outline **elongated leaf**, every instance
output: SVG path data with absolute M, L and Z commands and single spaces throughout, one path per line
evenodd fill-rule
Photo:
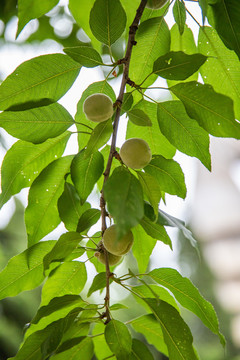
M 154 280 L 158 283 L 168 288 L 172 292 L 179 303 L 186 308 L 196 314 L 209 329 L 214 333 L 218 335 L 222 344 L 226 344 L 223 336 L 219 330 L 219 326 L 217 317 L 212 305 L 202 297 L 197 288 L 193 285 L 189 279 L 181 276 L 175 269 L 167 268 L 153 269 L 148 275 Z
M 31 185 L 34 180 L 42 170 L 45 167 L 53 160 L 61 156 L 70 137 L 70 133 L 68 132 L 56 138 L 47 140 L 45 143 L 37 145 L 22 141 L 16 142 L 6 154 L 2 164 L 1 172 L 2 176 L 1 180 L 2 192 L 0 196 L 0 208 L 8 201 L 11 196 L 18 193 L 22 189 Z
M 167 158 L 172 158 L 174 155 L 176 150 L 163 135 L 160 131 L 158 126 L 157 117 L 157 104 L 143 100 L 142 99 L 133 109 L 137 109 L 141 110 L 148 115 L 152 122 L 152 126 L 143 127 L 141 126 L 135 126 L 132 122 L 128 122 L 126 138 L 131 138 L 136 137 L 144 139 L 148 144 L 153 154 L 160 154 Z
M 43 270 L 43 257 L 51 250 L 55 243 L 55 241 L 47 241 L 36 244 L 30 248 L 12 258 L 8 263 L 6 267 L 0 272 L 0 299 L 11 296 L 15 296 L 21 292 L 32 289 L 40 285 L 44 279 Z
M 178 26 L 179 31 L 180 35 L 182 35 L 184 31 L 184 27 L 186 19 L 186 10 L 184 5 L 180 0 L 176 0 L 173 7 L 173 12 L 174 18 Z
M 197 157 L 210 171 L 211 167 L 211 160 L 209 150 L 209 136 L 198 124 L 194 119 L 189 118 L 182 103 L 178 101 L 170 101 L 166 102 L 162 102 L 158 104 L 158 120 L 159 126 L 161 131 L 172 144 L 179 150 L 188 155 Z
M 129 356 L 131 352 L 132 343 L 132 339 L 129 331 L 126 325 L 125 325 L 121 322 L 117 320 L 112 320 L 106 325 L 105 330 L 105 339 L 108 345 L 111 350 L 116 356 L 118 360 L 125 360 L 129 359 Z
M 82 206 L 81 203 L 80 198 L 75 188 L 71 183 L 65 182 L 64 189 L 64 191 L 58 201 L 58 209 L 59 215 L 65 226 L 68 231 L 76 231 L 78 223 L 79 220 L 83 212 L 90 208 L 90 204 L 86 201 Z
M 126 22 L 126 15 L 124 10 L 119 0 L 96 0 L 90 14 L 90 26 L 93 34 L 99 41 L 104 43 L 110 47 L 122 34 L 125 28 Z
M 240 138 L 240 126 L 237 121 L 236 123 L 233 108 L 233 101 L 227 96 L 215 92 L 212 86 L 199 83 L 193 81 L 188 83 L 180 83 L 170 88 L 171 91 L 182 101 L 189 116 L 197 120 L 200 126 L 201 126 L 211 134 L 215 136 Z
M 64 177 L 67 172 L 69 172 L 70 166 L 73 156 L 67 156 L 56 160 L 48 165 L 35 180 L 32 185 L 29 192 L 28 205 L 25 212 L 25 220 L 28 236 L 28 242 L 29 246 L 37 242 L 55 228 L 61 222 L 58 214 L 56 211 L 58 199 L 63 192 L 64 184 Z
M 171 35 L 171 51 L 175 51 L 176 52 L 181 51 L 187 54 L 194 54 L 197 52 L 197 48 L 195 42 L 192 30 L 186 25 L 184 27 L 184 31 L 182 35 L 179 33 L 178 26 L 177 24 L 174 24 L 170 31 Z M 197 76 L 196 79 L 194 80 L 197 80 Z
M 98 290 L 100 290 L 106 287 L 106 273 L 104 272 L 100 272 L 102 273 L 98 273 L 94 278 L 90 288 L 89 289 L 87 296 L 89 297 L 92 293 Z M 110 277 L 110 282 L 111 284 L 112 280 Z
M 210 24 L 215 28 L 222 40 L 226 47 L 230 49 L 235 51 L 240 59 L 240 32 L 239 25 L 240 9 L 238 0 L 220 0 L 218 1 L 209 1 L 208 12 L 207 16 Z
M 140 126 L 152 126 L 152 123 L 150 119 L 147 114 L 145 114 L 142 110 L 138 109 L 134 109 L 127 113 L 130 121 L 134 124 Z
M 86 46 L 76 46 L 78 47 L 74 47 L 64 48 L 63 51 L 75 61 L 79 63 L 83 66 L 90 68 L 98 66 L 103 64 L 100 54 L 94 49 L 90 47 Z
M 155 246 L 157 241 L 150 236 L 146 234 L 146 233 L 140 225 L 138 225 L 131 230 L 133 234 L 134 238 L 134 241 L 132 249 L 133 254 L 136 259 L 138 264 L 138 268 L 140 273 L 144 273 L 146 270 L 149 263 L 150 257 Z
M 27 61 L 18 66 L 15 71 L 4 80 L 0 87 L 0 110 L 4 110 L 14 105 L 25 103 L 31 101 L 35 101 L 47 98 L 55 101 L 62 97 L 72 85 L 80 70 L 81 66 L 66 55 L 60 54 L 51 54 L 49 55 L 43 55 Z
M 156 155 L 151 161 L 144 169 L 148 173 L 157 179 L 158 182 L 161 189 L 169 194 L 176 195 L 184 199 L 186 195 L 186 188 L 184 180 L 184 176 L 181 169 L 179 164 L 173 160 L 169 159 L 166 159 L 160 155 Z
M 143 218 L 141 221 L 141 225 L 147 234 L 151 236 L 151 237 L 160 241 L 161 241 L 167 245 L 172 249 L 172 244 L 171 240 L 168 235 L 164 227 L 156 222 L 157 223 L 150 221 L 147 217 L 143 217 Z
M 59 0 L 41 0 L 41 3 L 37 0 L 18 0 L 18 15 L 19 21 L 18 25 L 17 36 L 18 36 L 26 24 L 31 20 L 40 17 L 51 10 L 54 6 L 56 6 Z
M 153 355 L 145 344 L 139 340 L 135 339 L 133 339 L 132 344 L 132 352 L 130 358 L 130 360 L 139 360 L 143 359 L 148 360 L 154 360 Z
M 201 67 L 200 72 L 204 81 L 205 82 L 212 85 L 216 91 L 231 97 L 234 101 L 235 114 L 238 120 L 240 119 L 240 71 L 240 64 L 237 55 L 232 51 L 226 48 L 219 37 L 216 31 L 212 28 L 206 26 L 201 28 L 200 27 L 198 39 L 198 48 L 201 53 L 209 56 L 208 61 Z
M 87 230 L 99 220 L 101 214 L 100 210 L 92 208 L 91 209 L 87 209 L 81 216 L 79 220 L 77 228 L 77 232 L 81 233 Z
M 41 306 L 46 305 L 50 302 L 51 299 L 68 294 L 74 294 L 78 295 L 83 288 L 87 279 L 85 264 L 81 262 L 77 261 L 70 262 L 66 262 L 62 264 L 57 268 L 53 271 L 51 273 L 42 290 L 42 301 Z
M 146 172 L 138 171 L 137 174 L 144 193 L 147 197 L 149 201 L 153 208 L 156 215 L 157 217 L 158 211 L 158 207 L 161 197 L 161 191 L 159 185 L 157 181 L 154 177 L 147 173 Z
M 105 340 L 104 335 L 105 326 L 103 323 L 97 322 L 99 323 L 95 323 L 92 332 L 93 335 L 97 335 L 99 336 L 94 336 L 93 338 L 95 353 L 99 359 L 104 359 L 112 355 L 114 360 L 116 359 L 113 354 L 111 350 L 109 348 Z
M 106 144 L 106 143 L 109 139 L 112 133 L 113 129 L 112 125 L 112 121 L 110 118 L 109 120 L 98 124 L 93 130 L 89 140 L 87 144 L 85 154 L 85 158 L 87 158 L 92 154 L 95 152 L 104 145 Z
M 87 119 L 83 111 L 83 104 L 86 98 L 91 95 L 97 93 L 103 93 L 107 95 L 112 99 L 113 103 L 115 102 L 116 98 L 115 94 L 112 88 L 108 83 L 107 81 L 100 81 L 98 82 L 92 83 L 83 93 L 81 98 L 78 103 L 77 108 L 77 112 L 75 118 L 75 119 L 77 123 L 77 127 L 80 132 L 83 131 L 89 131 L 86 125 L 90 126 L 91 130 L 99 124 L 92 122 Z M 79 133 L 78 140 L 79 144 L 79 148 L 82 149 L 84 148 L 89 140 L 89 134 Z
M 53 298 L 49 303 L 48 305 L 40 307 L 37 313 L 31 322 L 33 324 L 34 324 L 38 323 L 41 318 L 48 316 L 57 311 L 63 308 L 67 308 L 72 305 L 85 306 L 86 304 L 81 298 L 79 295 L 63 295 L 65 296 Z
M 92 153 L 88 156 L 86 156 L 87 150 L 83 150 L 75 156 L 71 165 L 71 177 L 80 197 L 81 203 L 83 204 L 93 189 L 94 186 L 102 174 L 104 170 L 104 159 L 101 153 L 97 151 L 97 152 Z
M 149 315 L 144 315 L 130 321 L 130 323 L 134 330 L 144 335 L 149 344 L 154 345 L 156 349 L 166 355 L 168 355 L 168 351 L 165 342 L 164 342 L 162 330 L 160 325 L 152 314 L 147 314 Z
M 153 69 L 153 73 L 157 75 L 166 79 L 173 80 L 184 80 L 193 74 L 203 65 L 207 58 L 207 57 L 201 54 L 196 54 L 188 55 L 181 51 L 174 52 L 172 51 L 160 57 L 154 62 Z
M 128 93 L 124 93 L 123 102 L 122 101 L 121 111 L 121 115 L 123 115 L 123 114 L 131 109 L 133 102 L 133 97 L 131 92 L 126 92 Z
M 45 141 L 50 138 L 58 136 L 68 129 L 74 122 L 71 116 L 68 112 L 64 107 L 57 103 L 54 103 L 47 106 L 39 107 L 23 111 L 7 111 L 0 113 L 0 126 L 2 127 L 11 135 L 22 140 L 29 141 L 35 143 L 41 143 Z
M 145 77 L 151 74 L 154 61 L 160 56 L 166 54 L 170 49 L 170 33 L 167 25 L 163 17 L 155 17 L 142 22 L 140 25 L 136 35 L 137 46 L 133 48 L 132 56 L 130 64 L 130 72 L 129 72 L 131 80 L 138 84 L 142 83 Z M 147 86 L 154 82 L 156 77 L 152 76 L 148 81 L 144 82 L 144 85 Z
M 198 360 L 194 350 L 192 345 L 193 339 L 190 329 L 181 317 L 178 311 L 173 307 L 167 303 L 163 301 L 158 302 L 158 300 L 149 298 L 145 300 L 149 307 L 160 324 L 162 329 L 164 340 L 167 346 L 168 350 L 169 360 L 189 360 L 187 359 Z
M 199 4 L 202 10 L 202 15 L 203 23 L 204 23 L 206 15 L 207 15 L 207 11 L 208 5 L 209 0 L 199 0 Z
M 56 360 L 64 360 L 69 359 L 74 360 L 78 360 L 81 358 L 85 360 L 91 360 L 94 354 L 94 349 L 93 340 L 89 337 L 86 337 L 82 338 L 74 338 L 62 344 L 55 355 L 52 356 L 51 359 Z
M 61 236 L 56 243 L 50 252 L 45 256 L 43 260 L 44 266 L 44 270 L 48 269 L 51 262 L 56 261 L 61 261 L 66 257 L 71 254 L 73 250 L 77 247 L 79 243 L 82 239 L 82 237 L 79 233 L 73 232 L 69 232 L 61 235 Z
M 143 216 L 144 212 L 143 205 L 143 195 L 141 186 L 139 182 L 132 173 L 123 167 L 119 167 L 114 170 L 112 174 L 105 184 L 103 189 L 105 198 L 107 203 L 108 210 L 113 217 L 116 221 L 117 228 L 117 232 L 119 237 L 120 238 L 126 234 L 128 230 L 137 225 Z

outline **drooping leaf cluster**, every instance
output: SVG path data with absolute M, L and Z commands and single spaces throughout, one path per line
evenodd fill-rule
M 195 314 L 224 343 L 224 338 L 220 331 L 217 316 L 211 304 L 205 300 L 189 279 L 182 277 L 177 270 L 168 268 L 148 270 L 149 258 L 158 240 L 174 249 L 166 227 L 177 227 L 194 247 L 197 243 L 183 222 L 162 211 L 159 207 L 167 194 L 185 199 L 187 191 L 181 166 L 173 158 L 177 150 L 200 160 L 207 169 L 211 170 L 209 143 L 210 136 L 240 138 L 240 109 L 239 82 L 240 32 L 239 28 L 240 4 L 238 0 L 201 0 L 196 6 L 201 6 L 203 24 L 206 17 L 211 26 L 199 25 L 198 44 L 195 44 L 191 29 L 186 25 L 187 1 L 175 0 L 170 7 L 168 2 L 162 8 L 154 10 L 145 7 L 147 0 L 69 0 L 68 9 L 77 26 L 89 37 L 89 43 L 67 44 L 62 53 L 39 56 L 23 63 L 3 81 L 0 87 L 0 126 L 18 140 L 6 153 L 1 170 L 1 182 L 0 207 L 24 188 L 29 188 L 28 203 L 25 212 L 25 221 L 28 239 L 28 245 L 25 251 L 13 257 L 0 273 L 0 300 L 43 284 L 40 308 L 26 331 L 23 344 L 14 359 L 92 359 L 95 354 L 96 359 L 115 358 L 120 360 L 153 359 L 148 343 L 173 360 L 191 360 L 198 359 L 190 329 L 182 317 L 178 304 Z M 101 238 L 106 220 L 117 225 L 118 240 L 131 230 L 134 237 L 132 252 L 139 270 L 134 273 L 130 267 L 126 275 L 118 276 L 118 267 L 113 267 L 114 273 L 109 272 L 107 256 Z M 147 142 L 153 155 L 145 169 L 133 170 L 123 164 L 116 148 L 117 125 L 121 129 L 120 114 L 127 119 L 126 139 L 141 138 Z M 91 83 L 80 96 L 74 118 L 58 101 L 71 87 L 81 72 L 81 67 L 110 69 L 104 80 Z M 114 310 L 124 310 L 123 304 L 112 304 L 108 297 L 111 284 L 125 288 L 138 306 L 143 309 L 144 314 L 125 323 L 114 318 Z M 86 98 L 95 93 L 108 95 L 114 104 L 114 116 L 103 123 L 90 122 L 82 110 Z M 18 36 L 30 20 L 39 18 L 40 25 L 57 1 L 30 1 L 18 0 Z M 70 155 L 63 154 L 77 128 L 79 152 Z M 56 240 L 42 240 L 62 222 L 67 230 Z M 121 79 L 128 69 L 127 87 L 121 88 L 120 93 L 114 91 L 112 77 Z M 87 282 L 86 260 L 92 263 L 97 272 L 91 284 Z M 106 299 L 88 298 L 97 291 L 103 291 L 106 286 L 107 293 Z M 165 17 L 171 10 L 176 22 L 170 30 Z M 91 195 L 102 192 L 100 204 L 91 205 Z M 94 253 L 105 254 L 106 266 L 100 263 Z M 105 64 L 103 55 L 107 51 L 112 61 Z M 132 334 L 141 333 L 146 341 L 142 342 Z M 120 49 L 131 48 L 127 58 Z M 168 99 L 160 97 L 163 89 L 168 95 Z M 130 26 L 138 15 L 138 26 Z M 159 78 L 167 86 L 158 86 Z M 131 45 L 126 44 L 134 36 Z

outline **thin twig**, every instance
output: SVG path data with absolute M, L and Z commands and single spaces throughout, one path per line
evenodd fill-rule
M 119 95 L 115 103 L 116 107 L 115 117 L 113 125 L 113 129 L 111 146 L 107 164 L 104 173 L 104 185 L 109 177 L 110 172 L 113 158 L 116 151 L 116 145 L 117 133 L 119 122 L 124 93 L 126 85 L 129 79 L 129 68 L 132 51 L 133 46 L 136 45 L 135 36 L 138 26 L 140 20 L 147 2 L 147 0 L 142 0 L 136 12 L 136 15 L 129 29 L 129 33 L 128 42 L 124 59 L 123 66 L 124 66 L 122 80 L 120 88 Z M 110 278 L 112 274 L 109 267 L 108 253 L 107 250 L 103 247 L 104 254 L 105 258 L 106 270 L 106 288 L 105 305 L 106 313 L 105 311 L 106 323 L 107 323 L 111 320 L 109 307 L 110 297 Z M 106 229 L 106 218 L 107 214 L 106 207 L 103 190 L 101 192 L 100 204 L 102 221 L 102 235 Z

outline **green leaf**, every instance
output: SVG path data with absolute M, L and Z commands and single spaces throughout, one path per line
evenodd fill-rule
M 106 272 L 100 272 L 95 276 L 91 285 L 88 291 L 88 292 L 87 296 L 89 297 L 92 293 L 98 290 L 101 290 L 106 287 Z M 110 277 L 110 282 L 111 284 L 112 280 Z
M 41 143 L 45 141 L 50 138 L 58 136 L 64 132 L 74 123 L 73 119 L 69 113 L 64 107 L 57 103 L 54 103 L 49 105 L 35 108 L 23 111 L 5 111 L 0 114 L 0 126 L 6 130 L 9 134 L 17 138 L 34 143 Z
M 129 331 L 126 325 L 125 325 L 121 322 L 117 320 L 112 320 L 106 325 L 105 330 L 105 339 L 108 345 L 111 350 L 116 356 L 118 360 L 125 360 L 129 359 L 129 356 L 131 352 L 132 343 L 132 339 Z
M 77 232 L 81 233 L 87 230 L 98 221 L 101 215 L 101 214 L 100 210 L 92 208 L 91 209 L 87 209 L 81 216 L 79 220 L 77 228 Z
M 154 345 L 157 350 L 161 352 L 167 356 L 168 355 L 168 351 L 165 342 L 164 342 L 162 330 L 160 325 L 152 314 L 147 314 L 149 315 L 144 315 L 130 321 L 130 323 L 134 330 L 144 335 L 149 344 Z
M 143 298 L 156 298 L 164 301 L 168 303 L 174 307 L 178 310 L 178 306 L 173 296 L 169 294 L 169 292 L 164 288 L 158 285 L 153 285 L 151 284 L 147 286 L 145 285 L 140 285 L 132 287 L 133 292 L 138 294 L 139 295 Z M 140 302 L 146 307 L 146 303 L 142 300 L 144 299 L 139 299 L 139 296 L 135 296 L 135 299 Z
M 149 201 L 153 208 L 156 215 L 157 217 L 158 211 L 158 207 L 161 197 L 161 192 L 158 181 L 152 176 L 146 172 L 138 171 L 137 174 L 144 193 L 147 197 Z
M 175 21 L 178 26 L 179 31 L 180 35 L 182 35 L 184 31 L 184 28 L 186 20 L 186 11 L 184 3 L 179 0 L 176 0 L 173 7 L 173 13 Z
M 75 119 L 77 123 L 77 128 L 79 132 L 84 131 L 86 132 L 86 125 L 91 127 L 92 128 L 96 127 L 98 123 L 95 123 L 87 119 L 83 111 L 83 104 L 86 98 L 91 95 L 97 93 L 103 93 L 107 95 L 112 99 L 113 103 L 115 102 L 116 98 L 115 94 L 112 88 L 108 83 L 107 81 L 101 81 L 93 83 L 83 92 L 83 93 L 77 105 L 77 112 L 75 116 Z M 84 148 L 89 140 L 89 134 L 79 133 L 78 138 L 79 148 L 82 149 Z
M 83 288 L 86 282 L 87 278 L 86 268 L 84 263 L 77 261 L 73 261 L 71 262 L 66 262 L 62 264 L 51 272 L 48 278 L 43 287 L 42 292 L 42 301 L 41 306 L 47 305 L 51 299 L 65 295 L 70 294 L 74 294 L 78 295 Z
M 131 109 L 133 103 L 133 99 L 132 92 L 126 92 L 128 93 L 124 93 L 123 100 L 121 108 L 121 115 L 123 115 L 123 114 Z
M 143 218 L 140 223 L 143 228 L 147 234 L 151 236 L 151 237 L 160 241 L 164 243 L 170 247 L 172 250 L 172 244 L 171 240 L 168 235 L 164 227 L 161 225 L 155 222 L 153 222 L 146 217 L 143 217 Z
M 97 152 L 92 153 L 88 156 L 86 156 L 87 150 L 83 150 L 75 156 L 72 162 L 71 167 L 71 177 L 74 184 L 76 188 L 82 204 L 86 201 L 87 198 L 90 194 L 95 184 L 98 180 L 102 174 L 104 170 L 104 159 L 101 153 L 97 151 Z
M 186 83 L 180 83 L 170 88 L 171 91 L 182 101 L 189 116 L 197 120 L 200 126 L 204 128 L 208 132 L 214 136 L 240 138 L 240 125 L 235 119 L 233 108 L 233 101 L 228 97 L 219 93 L 215 92 L 211 85 L 203 84 L 193 81 Z
M 176 150 L 163 135 L 160 131 L 157 120 L 157 104 L 145 100 L 141 100 L 133 109 L 141 109 L 144 113 L 148 115 L 152 122 L 152 126 L 145 127 L 139 126 L 135 126 L 132 122 L 128 121 L 127 129 L 127 133 L 126 137 L 129 138 L 137 137 L 143 139 L 148 143 L 151 150 L 153 154 L 160 154 L 167 158 L 172 158 L 174 155 Z
M 77 192 L 75 187 L 71 184 L 65 181 L 64 190 L 58 201 L 58 209 L 59 215 L 65 226 L 68 231 L 76 231 L 78 223 L 79 220 L 83 212 L 90 208 L 90 204 L 86 202 L 82 205 L 81 204 L 80 198 Z
M 137 46 L 133 48 L 131 60 L 130 65 L 129 76 L 131 80 L 138 84 L 142 83 L 145 78 L 152 72 L 152 67 L 154 62 L 158 57 L 167 53 L 170 49 L 170 33 L 167 25 L 163 17 L 154 17 L 142 22 L 141 23 L 137 32 L 136 35 Z M 155 77 L 152 76 L 151 78 L 144 82 L 144 86 L 148 86 L 155 81 Z
M 176 52 L 181 51 L 187 54 L 194 54 L 197 52 L 197 48 L 195 42 L 192 30 L 186 25 L 184 27 L 184 31 L 182 35 L 179 33 L 178 26 L 177 24 L 174 24 L 170 31 L 171 35 L 171 51 L 175 51 Z M 196 78 L 197 81 L 197 74 L 195 74 Z
M 123 309 L 128 309 L 128 307 L 122 304 L 116 303 L 110 306 L 110 311 L 117 311 Z
M 185 198 L 186 196 L 186 188 L 184 180 L 184 175 L 179 164 L 171 159 L 166 159 L 159 155 L 155 155 L 151 162 L 143 169 L 148 173 L 157 179 L 159 183 L 160 189 L 170 194 L 180 196 L 178 197 Z
M 197 360 L 197 357 L 193 348 L 192 344 L 193 340 L 191 332 L 187 325 L 181 317 L 176 309 L 164 301 L 160 301 L 150 298 L 145 300 L 149 307 L 160 324 L 162 329 L 164 340 L 168 348 L 169 360 L 181 360 L 186 359 Z
M 188 155 L 197 157 L 210 171 L 211 169 L 211 160 L 209 150 L 209 135 L 200 127 L 196 121 L 188 116 L 182 103 L 178 101 L 168 101 L 166 102 L 162 102 L 158 104 L 158 120 L 159 126 L 161 131 L 172 144 L 179 150 L 184 153 Z
M 209 2 L 208 11 L 208 15 L 207 13 L 209 23 L 215 28 L 226 47 L 230 49 L 235 51 L 240 59 L 240 31 L 239 26 L 240 8 L 238 0 L 218 0 L 220 1 Z
M 96 0 L 92 9 L 90 13 L 90 24 L 91 30 L 94 36 L 101 42 L 109 46 L 111 46 L 122 34 L 125 29 L 126 21 L 126 14 L 119 0 Z
M 48 55 L 43 55 L 27 61 L 18 66 L 15 71 L 6 78 L 2 83 L 0 87 L 0 109 L 3 110 L 7 109 L 12 106 L 32 101 L 38 101 L 47 98 L 56 101 L 63 96 L 72 85 L 80 71 L 81 66 L 66 55 L 60 54 L 52 54 Z
M 99 360 L 101 359 L 102 360 L 108 357 L 109 356 L 114 356 L 111 358 L 115 360 L 116 358 L 112 353 L 112 352 L 109 348 L 104 338 L 104 332 L 106 325 L 102 323 L 98 322 L 99 323 L 95 323 L 92 332 L 93 335 L 99 335 L 97 336 L 93 336 L 93 339 L 92 337 L 94 344 L 95 354 L 97 354 L 97 359 Z
M 98 124 L 93 130 L 91 134 L 90 138 L 86 146 L 85 154 L 85 158 L 87 158 L 92 154 L 95 152 L 104 145 L 106 144 L 106 143 L 109 139 L 112 133 L 113 129 L 112 124 L 112 120 L 110 119 L 108 120 Z
M 63 295 L 65 296 L 53 298 L 49 303 L 48 305 L 43 306 L 38 309 L 37 314 L 36 314 L 31 322 L 31 324 L 35 324 L 39 322 L 42 318 L 46 317 L 59 310 L 66 308 L 72 307 L 72 305 L 85 306 L 86 304 L 79 295 Z
M 140 359 L 149 360 L 154 360 L 153 356 L 149 349 L 148 348 L 142 341 L 135 339 L 133 339 L 132 344 L 132 352 L 130 356 L 130 360 L 142 360 Z
M 7 265 L 0 273 L 0 299 L 2 299 L 11 296 L 15 296 L 23 291 L 30 290 L 40 285 L 44 279 L 43 270 L 43 259 L 46 254 L 51 250 L 55 243 L 55 241 L 45 241 L 34 245 L 23 252 L 10 259 Z
M 208 61 L 206 61 L 200 70 L 203 80 L 214 87 L 215 91 L 219 92 L 232 98 L 234 102 L 235 116 L 240 120 L 240 77 L 239 79 L 240 65 L 239 60 L 236 54 L 232 51 L 226 48 L 219 37 L 216 31 L 212 28 L 206 26 L 200 28 L 198 39 L 198 48 L 201 53 L 209 56 Z
M 41 0 L 41 3 L 37 0 L 18 0 L 18 18 L 19 20 L 18 25 L 17 36 L 19 35 L 22 30 L 29 21 L 33 19 L 38 18 L 50 11 L 54 6 L 56 6 L 59 1 L 60 0 Z
M 143 111 L 139 109 L 133 109 L 127 113 L 128 116 L 130 121 L 134 124 L 140 126 L 152 126 L 152 123 L 148 115 Z
M 203 23 L 205 22 L 205 18 L 207 15 L 208 4 L 209 0 L 199 0 L 199 4 L 201 8 L 202 12 L 202 17 Z
M 151 254 L 155 246 L 157 241 L 150 236 L 146 234 L 146 233 L 140 225 L 138 225 L 131 230 L 133 234 L 135 240 L 134 241 L 132 249 L 133 254 L 137 261 L 138 267 L 140 273 L 144 273 L 146 270 L 148 266 Z
M 75 339 L 71 339 L 67 342 L 63 343 L 55 355 L 52 356 L 51 359 L 56 360 L 64 360 L 69 359 L 74 360 L 78 360 L 81 358 L 85 360 L 91 360 L 94 354 L 94 349 L 93 340 L 89 337 L 85 337 L 83 338 Z M 67 350 L 60 352 L 59 351 L 65 347 Z M 77 345 L 75 345 L 76 343 L 77 341 Z M 78 341 L 81 340 L 80 342 Z
M 94 49 L 90 47 L 86 46 L 78 46 L 74 47 L 68 47 L 63 49 L 63 51 L 75 61 L 79 63 L 83 66 L 88 68 L 92 68 L 101 65 L 103 65 L 102 59 L 99 53 Z
M 103 188 L 104 196 L 106 200 L 109 213 L 112 215 L 116 222 L 118 237 L 120 238 L 126 234 L 131 228 L 137 225 L 140 221 L 144 214 L 143 203 L 143 195 L 141 186 L 139 182 L 134 175 L 132 175 L 130 171 L 125 168 L 121 166 L 115 169 L 110 177 L 105 184 Z
M 218 335 L 223 346 L 225 342 L 223 335 L 220 333 L 218 320 L 216 314 L 212 305 L 202 297 L 198 290 L 191 282 L 188 278 L 184 278 L 175 269 L 167 268 L 159 268 L 151 271 L 148 275 L 154 280 L 161 285 L 169 289 L 173 294 L 178 302 L 184 307 L 191 311 L 198 316 L 207 327 L 214 333 Z
M 1 179 L 2 192 L 0 196 L 0 208 L 9 200 L 11 196 L 18 193 L 23 188 L 31 186 L 32 183 L 42 170 L 52 161 L 62 155 L 70 136 L 70 132 L 66 132 L 58 137 L 53 139 L 48 140 L 42 144 L 36 145 L 26 142 L 20 140 L 15 143 L 6 154 L 3 161 L 1 171 L 2 176 Z
M 65 156 L 50 163 L 40 174 L 34 181 L 29 191 L 28 204 L 25 213 L 25 220 L 28 237 L 28 244 L 30 246 L 36 243 L 51 231 L 59 225 L 60 219 L 58 213 L 56 211 L 58 199 L 62 193 L 64 188 L 64 176 L 69 172 L 70 166 L 73 156 Z
M 79 233 L 73 232 L 69 232 L 61 235 L 60 237 L 50 252 L 45 256 L 43 260 L 44 266 L 44 271 L 48 269 L 52 261 L 63 261 L 67 256 L 71 254 L 73 250 L 77 247 L 79 243 L 82 239 L 82 237 Z
M 172 51 L 160 57 L 154 62 L 153 69 L 153 73 L 163 78 L 171 80 L 184 80 L 186 79 L 197 71 L 198 71 L 201 66 L 206 62 L 207 57 L 201 54 L 195 54 L 189 55 L 181 51 L 176 52 Z

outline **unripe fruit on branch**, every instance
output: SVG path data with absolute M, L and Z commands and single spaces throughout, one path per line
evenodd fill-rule
M 108 251 L 108 258 L 109 266 L 117 265 L 122 259 L 122 256 L 118 256 L 110 253 Z M 104 252 L 95 252 L 95 258 L 96 256 L 98 260 L 105 265 L 106 265 L 105 260 Z
M 133 139 L 128 139 L 122 146 L 120 150 L 120 156 L 124 164 L 133 169 L 141 169 L 145 167 L 151 161 L 152 157 L 151 151 L 148 144 L 145 140 L 138 138 L 131 138 Z
M 146 7 L 152 9 L 159 9 L 165 5 L 168 1 L 169 0 L 148 0 Z
M 86 98 L 83 105 L 83 110 L 87 118 L 92 121 L 97 122 L 102 122 L 107 120 L 112 117 L 113 113 L 113 103 L 110 97 L 104 94 L 100 93 L 96 93 L 96 94 L 91 95 Z
M 117 232 L 116 225 L 113 225 L 108 228 L 104 232 L 102 241 L 106 250 L 112 254 L 120 256 L 126 254 L 131 248 L 133 244 L 133 239 L 134 241 L 133 235 L 131 231 L 128 231 L 122 238 L 118 239 L 117 238 Z

